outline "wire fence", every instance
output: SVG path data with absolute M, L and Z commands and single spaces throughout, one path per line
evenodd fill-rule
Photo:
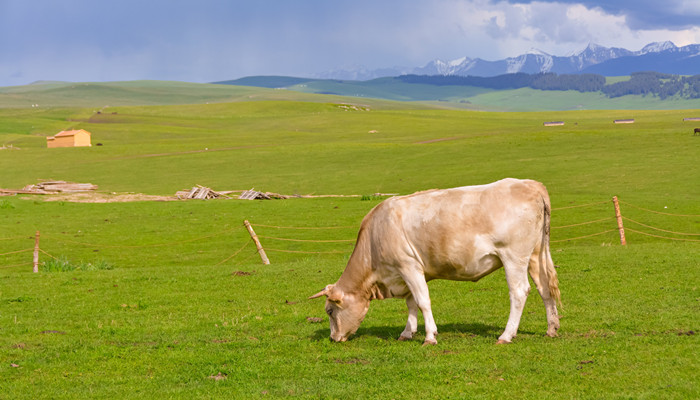
M 307 239 L 284 237 L 264 235 L 257 235 L 258 238 L 268 241 L 279 242 L 290 242 L 298 244 L 309 244 L 309 243 L 322 245 L 343 243 L 346 244 L 354 244 L 356 239 L 339 238 L 335 239 Z M 274 229 L 279 232 L 280 230 L 305 231 L 331 231 L 343 229 L 344 230 L 354 230 L 359 228 L 356 226 L 300 227 L 281 226 L 262 224 L 256 224 L 250 223 L 251 226 L 259 228 L 269 228 Z M 269 247 L 265 246 L 264 249 L 268 251 L 283 253 L 300 254 L 347 254 L 353 251 L 351 247 L 341 250 L 332 250 L 318 251 L 302 250 L 298 248 L 293 249 L 287 248 Z
M 674 241 L 700 242 L 699 240 L 692 237 L 700 237 L 700 233 L 681 232 L 674 230 L 661 228 L 653 225 L 649 222 L 645 223 L 639 221 L 622 214 L 619 208 L 620 203 L 627 209 L 628 207 L 638 212 L 650 213 L 666 217 L 679 217 L 700 220 L 700 215 L 692 214 L 679 214 L 657 211 L 642 207 L 620 200 L 614 197 L 613 203 L 618 202 L 615 208 L 617 215 L 578 223 L 561 226 L 552 226 L 551 230 L 570 228 L 603 223 L 603 228 L 596 232 L 588 234 L 566 238 L 551 240 L 551 242 L 566 242 L 598 236 L 616 232 L 620 234 L 621 245 L 626 243 L 625 231 L 649 237 Z M 575 208 L 595 208 L 602 204 L 609 204 L 609 201 L 602 201 L 593 203 L 557 208 L 553 208 L 553 212 L 556 211 L 567 210 Z M 683 237 L 677 237 L 653 233 L 638 229 L 630 228 L 628 223 L 625 227 L 624 221 L 646 229 L 671 235 L 681 236 Z M 611 221 L 617 221 L 617 226 Z M 602 209 L 601 212 L 607 212 Z
M 39 246 L 39 239 L 40 237 L 44 246 L 47 241 L 54 246 L 60 244 L 74 249 L 77 247 L 85 247 L 90 248 L 94 252 L 105 249 L 109 249 L 118 250 L 123 249 L 128 250 L 145 249 L 157 247 L 170 247 L 177 248 L 182 245 L 213 238 L 220 237 L 237 232 L 242 231 L 244 227 L 240 226 L 221 231 L 216 233 L 208 234 L 186 239 L 155 243 L 135 244 L 116 244 L 82 241 L 65 238 L 65 235 L 43 233 L 41 237 L 38 231 L 36 237 L 22 236 L 0 238 L 0 244 L 9 241 L 33 241 L 34 247 L 29 247 L 18 250 L 13 250 L 0 253 L 0 268 L 9 268 L 29 266 L 34 266 L 34 271 L 37 272 L 39 261 L 39 253 L 46 256 L 51 259 L 58 260 L 59 258 L 48 252 L 43 248 Z M 251 242 L 248 240 L 244 240 L 242 246 L 234 253 L 213 265 L 217 266 L 235 258 L 245 250 Z M 29 253 L 34 252 L 32 261 L 27 256 L 27 261 L 23 262 L 10 264 L 8 260 L 13 256 L 23 253 Z M 256 253 L 253 252 L 247 255 L 245 259 L 249 258 Z
M 621 219 L 627 222 L 641 226 L 645 229 L 668 234 L 664 235 L 627 227 L 623 227 L 622 222 L 616 224 L 617 216 L 613 214 L 613 203 L 609 199 L 590 203 L 552 208 L 553 219 L 557 219 L 557 215 L 561 216 L 569 210 L 575 210 L 579 213 L 588 208 L 584 214 L 598 214 L 598 217 L 565 225 L 551 226 L 551 230 L 555 233 L 556 238 L 549 241 L 556 243 L 572 242 L 607 235 L 619 234 L 624 238 L 624 230 L 647 237 L 675 241 L 700 242 L 700 233 L 682 232 L 658 227 L 620 215 Z M 281 226 L 251 223 L 253 227 L 262 228 L 263 234 L 256 236 L 265 242 L 264 249 L 268 251 L 303 254 L 346 254 L 352 252 L 352 247 L 344 250 L 318 251 L 318 248 L 333 243 L 354 243 L 356 239 L 342 238 L 330 238 L 316 239 L 300 238 L 293 234 L 283 237 L 269 233 L 269 230 L 274 229 L 276 233 L 281 231 L 351 229 L 357 229 L 357 226 L 315 227 Z M 624 205 L 639 210 L 669 217 L 700 218 L 700 215 L 690 214 L 676 214 L 651 210 L 628 203 L 620 201 Z M 315 244 L 316 249 L 312 251 L 294 248 L 267 247 L 277 242 L 284 243 L 309 244 Z M 581 232 L 584 227 L 594 232 Z M 608 240 L 616 240 L 610 236 Z M 607 208 L 601 207 L 608 204 Z
M 624 245 L 624 230 L 638 236 L 632 241 L 637 241 L 641 237 L 679 242 L 700 242 L 700 232 L 684 232 L 655 225 L 667 221 L 681 218 L 692 221 L 686 225 L 697 227 L 700 222 L 700 214 L 680 214 L 658 211 L 625 202 L 619 201 L 626 209 L 635 209 L 635 219 L 619 214 L 611 217 L 612 207 L 604 209 L 603 204 L 611 205 L 609 200 L 584 204 L 552 208 L 553 220 L 576 218 L 570 216 L 566 218 L 556 218 L 573 209 L 577 209 L 577 213 L 588 216 L 598 214 L 593 218 L 564 225 L 550 226 L 554 237 L 551 242 L 556 243 L 572 242 L 619 232 Z M 248 260 L 257 253 L 263 258 L 265 251 L 283 253 L 317 255 L 340 254 L 348 254 L 352 252 L 359 226 L 282 226 L 266 224 L 249 223 L 251 239 L 242 239 L 231 254 L 212 265 L 217 266 L 233 261 L 240 263 Z M 36 236 L 19 236 L 0 238 L 0 268 L 15 268 L 33 265 L 36 272 L 39 253 L 52 259 L 58 259 L 39 245 L 39 231 Z M 68 239 L 64 235 L 43 233 L 41 239 L 71 247 L 88 247 L 96 251 L 100 249 L 133 250 L 170 246 L 176 248 L 199 241 L 235 234 L 241 230 L 245 230 L 244 226 L 238 226 L 214 233 L 183 239 L 152 243 L 137 244 L 133 243 L 99 243 Z M 12 249 L 6 244 L 13 241 L 23 243 Z M 266 234 L 256 235 L 252 227 L 261 229 Z M 32 261 L 23 253 L 34 252 Z M 252 242 L 256 244 L 255 251 L 249 247 Z M 322 239 L 312 236 L 322 234 Z M 35 242 L 33 247 L 29 244 L 33 239 Z M 341 248 L 333 248 L 328 246 L 344 246 Z M 27 261 L 20 262 L 20 256 Z M 282 232 L 293 232 L 286 235 Z M 349 237 L 351 230 L 353 237 Z

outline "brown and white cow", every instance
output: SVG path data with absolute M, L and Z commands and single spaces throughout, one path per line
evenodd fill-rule
M 340 279 L 311 297 L 327 296 L 326 309 L 330 322 L 330 337 L 332 341 L 345 341 L 357 331 L 367 312 L 371 300 L 395 297 L 405 298 L 408 309 L 408 321 L 398 340 L 410 340 L 417 330 L 417 310 L 421 309 L 425 322 L 425 344 L 436 344 L 437 327 L 433 318 L 427 282 L 434 279 L 476 281 L 503 266 L 510 293 L 510 315 L 504 332 L 497 343 L 509 343 L 515 337 L 529 290 L 528 271 L 545 304 L 548 325 L 547 336 L 556 336 L 559 320 L 555 301 L 560 303 L 558 280 L 549 249 L 550 202 L 546 187 L 537 181 L 507 178 L 490 184 L 420 192 L 411 195 L 389 198 L 375 207 L 363 219 L 354 250 Z

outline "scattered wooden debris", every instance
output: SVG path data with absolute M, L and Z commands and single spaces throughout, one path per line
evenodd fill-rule
M 35 190 L 44 191 L 48 193 L 63 193 L 84 192 L 97 190 L 98 186 L 90 183 L 76 183 L 64 181 L 46 181 L 33 185 L 28 185 L 22 190 Z
M 255 189 L 252 189 L 245 191 L 237 198 L 244 200 L 264 199 L 268 200 L 271 198 L 260 192 L 253 190 Z
M 221 198 L 230 199 L 253 200 L 287 199 L 294 198 L 327 198 L 331 197 L 338 198 L 352 197 L 357 198 L 363 198 L 369 195 L 301 195 L 297 194 L 293 195 L 287 195 L 278 193 L 258 191 L 254 189 L 244 190 L 215 191 L 209 188 L 198 185 L 189 190 L 184 190 L 176 192 L 175 197 L 182 200 L 191 199 L 214 199 Z M 397 195 L 397 193 L 375 193 L 370 197 L 388 197 Z
M 176 197 L 180 199 L 201 199 L 203 200 L 208 199 L 227 198 L 231 198 L 224 193 L 215 191 L 210 188 L 199 185 L 193 187 L 189 190 L 180 191 L 176 192 Z
M 294 196 L 283 195 L 281 194 L 269 192 L 262 192 L 256 191 L 253 189 L 243 191 L 243 193 L 237 198 L 245 200 L 256 200 L 283 199 L 287 199 Z
M 36 194 L 41 195 L 63 193 L 74 193 L 94 191 L 97 190 L 98 186 L 90 183 L 77 183 L 62 181 L 47 181 L 32 185 L 28 185 L 19 190 L 13 189 L 0 189 L 0 194 L 8 195 L 17 194 Z

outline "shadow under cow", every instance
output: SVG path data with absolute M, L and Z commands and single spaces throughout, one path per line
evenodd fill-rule
M 440 339 L 440 334 L 447 334 L 461 336 L 474 337 L 491 338 L 495 341 L 502 332 L 504 326 L 493 325 L 478 323 L 448 323 L 443 325 L 438 324 L 438 343 Z M 397 340 L 404 328 L 404 325 L 387 327 L 383 326 L 378 326 L 360 327 L 356 333 L 350 337 L 350 341 L 356 338 L 367 336 L 374 337 L 385 340 Z M 323 329 L 317 329 L 309 338 L 313 340 L 328 340 L 330 335 L 330 330 L 327 319 Z M 418 325 L 418 331 L 415 335 L 414 340 L 421 343 L 424 335 L 422 329 L 422 325 Z M 535 335 L 535 333 L 527 330 L 519 330 L 519 335 Z

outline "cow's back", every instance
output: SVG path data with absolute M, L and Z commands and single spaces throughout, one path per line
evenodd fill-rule
M 369 228 L 373 270 L 384 269 L 393 270 L 413 260 L 418 260 L 428 279 L 437 278 L 460 280 L 476 280 L 501 266 L 500 252 L 507 249 L 529 255 L 542 237 L 543 201 L 549 206 L 549 199 L 544 185 L 535 181 L 508 178 L 491 184 L 421 192 L 412 195 L 390 198 L 376 207 L 362 224 Z

